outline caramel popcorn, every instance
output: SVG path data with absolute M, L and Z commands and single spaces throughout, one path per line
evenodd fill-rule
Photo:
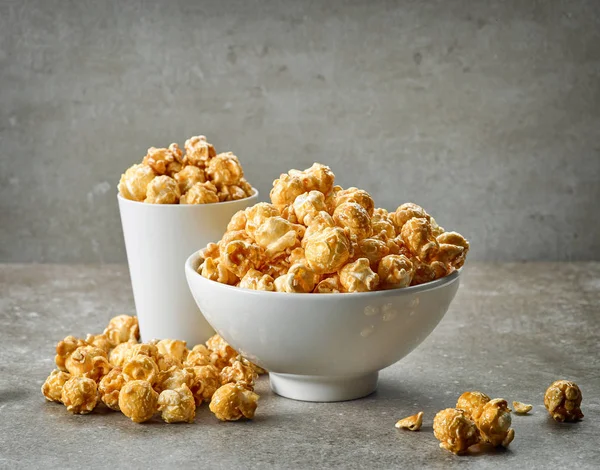
M 95 381 L 89 378 L 79 376 L 69 378 L 64 384 L 62 388 L 61 399 L 62 403 L 66 406 L 68 411 L 77 414 L 86 414 L 91 412 L 96 406 L 98 398 L 97 385 Z
M 134 317 L 126 315 L 120 315 L 111 319 L 107 327 L 104 331 L 111 345 L 114 347 L 121 343 L 133 340 L 135 341 L 139 340 L 139 327 L 137 317 Z
M 85 340 L 85 343 L 103 350 L 108 354 L 112 350 L 112 346 L 108 338 L 105 334 L 94 335 L 88 334 Z
M 339 276 L 340 282 L 346 292 L 363 292 L 374 291 L 377 287 L 379 283 L 379 276 L 371 270 L 369 260 L 365 258 L 360 258 L 352 263 L 345 265 L 340 271 Z
M 220 374 L 220 382 L 222 386 L 229 383 L 245 382 L 247 388 L 252 390 L 256 379 L 258 378 L 258 375 L 250 364 L 240 359 L 234 361 L 231 365 L 224 368 Z
M 271 291 L 275 290 L 274 280 L 271 276 L 267 274 L 263 274 L 259 271 L 255 269 L 250 269 L 246 274 L 240 281 L 239 287 L 249 289 L 256 290 Z
M 194 421 L 196 406 L 192 392 L 185 384 L 176 389 L 168 389 L 161 392 L 158 398 L 158 409 L 161 413 L 161 417 L 165 422 L 169 423 L 186 422 L 190 423 Z
M 479 442 L 479 433 L 475 424 L 467 415 L 463 410 L 450 408 L 437 412 L 433 422 L 433 429 L 435 437 L 440 441 L 440 447 L 456 454 L 464 453 L 469 447 Z
M 154 388 L 159 393 L 165 390 L 174 390 L 182 386 L 182 385 L 191 386 L 192 380 L 192 375 L 187 370 L 173 366 L 168 370 L 160 372 Z
M 366 191 L 353 187 L 346 189 L 334 185 L 334 176 L 329 167 L 316 163 L 305 171 L 291 170 L 274 181 L 270 195 L 272 203 L 260 203 L 236 213 L 228 224 L 227 231 L 219 242 L 210 244 L 202 252 L 198 273 L 214 281 L 249 289 L 297 293 L 347 293 L 400 288 L 426 283 L 446 276 L 462 266 L 469 248 L 469 242 L 456 232 L 445 232 L 423 208 L 413 203 L 402 204 L 394 213 L 376 207 L 372 198 Z M 364 265 L 364 258 L 369 263 L 368 271 Z
M 168 354 L 160 354 L 160 352 L 155 360 L 156 363 L 160 372 L 167 371 L 173 367 L 182 368 L 184 364 L 180 360 Z
M 81 346 L 74 351 L 66 360 L 66 369 L 73 377 L 85 377 L 90 378 L 96 382 L 110 371 L 111 367 L 108 361 L 106 352 L 101 349 L 91 346 Z
M 181 195 L 178 183 L 172 178 L 166 175 L 164 175 L 155 177 L 148 185 L 147 190 L 147 196 L 144 202 L 154 204 L 175 204 L 179 202 Z
M 111 350 L 109 356 L 109 360 L 110 364 L 116 367 L 122 367 L 131 357 L 133 353 L 133 347 L 137 345 L 137 341 L 131 340 L 119 344 Z
M 219 202 L 219 198 L 216 187 L 210 182 L 206 182 L 202 183 L 196 183 L 181 197 L 180 202 L 182 204 L 210 204 Z
M 483 406 L 479 415 L 475 422 L 480 433 L 482 440 L 494 446 L 502 446 L 507 447 L 514 438 L 514 430 L 510 427 L 512 422 L 510 410 L 505 399 L 492 399 Z
M 457 401 L 456 408 L 463 410 L 473 421 L 477 422 L 478 419 L 485 405 L 491 400 L 489 396 L 479 391 L 467 391 L 462 394 Z
M 119 395 L 118 405 L 122 413 L 133 421 L 139 423 L 147 421 L 151 419 L 157 411 L 158 405 L 158 393 L 154 391 L 150 383 L 143 380 L 133 380 L 126 383 L 122 388 Z
M 526 404 L 521 402 L 515 401 L 513 401 L 513 408 L 516 414 L 526 414 L 530 412 L 528 411 L 531 411 L 533 407 L 531 404 Z
M 56 351 L 55 362 L 59 370 L 63 371 L 67 371 L 66 366 L 66 361 L 71 354 L 78 348 L 88 344 L 82 339 L 76 338 L 73 336 L 68 336 L 57 344 Z
M 414 273 L 414 267 L 411 261 L 404 255 L 389 255 L 382 258 L 378 266 L 378 273 L 380 280 L 383 289 L 389 289 L 406 287 L 410 285 L 412 281 Z
M 220 421 L 233 421 L 238 420 L 243 417 L 249 419 L 253 418 L 257 407 L 258 395 L 239 384 L 229 383 L 222 386 L 215 391 L 210 402 L 209 408 Z
M 123 374 L 127 381 L 136 380 L 143 380 L 148 382 L 153 386 L 158 378 L 159 370 L 154 360 L 147 356 L 146 355 L 138 354 L 125 363 L 123 367 Z
M 125 384 L 126 380 L 122 372 L 122 368 L 115 367 L 106 375 L 102 378 L 98 384 L 98 390 L 101 401 L 112 410 L 119 411 L 119 397 L 120 391 Z
M 219 370 L 232 362 L 238 355 L 236 351 L 219 335 L 215 334 L 205 342 L 211 353 L 211 361 Z
M 136 164 L 127 169 L 126 171 L 121 177 L 118 187 L 119 192 L 124 198 L 139 202 L 143 202 L 146 198 L 147 188 L 156 175 L 150 166 L 142 164 Z
M 217 154 L 213 146 L 207 142 L 205 136 L 195 136 L 185 141 L 185 157 L 177 144 L 173 143 L 167 148 L 149 148 L 141 164 L 132 165 L 121 177 L 118 187 L 120 193 L 125 199 L 154 204 L 205 204 L 242 199 L 251 196 L 254 192 L 253 188 L 244 178 L 243 170 L 237 157 L 231 152 Z
M 424 412 L 419 412 L 419 413 L 402 419 L 398 421 L 395 425 L 396 428 L 401 429 L 407 429 L 411 431 L 419 431 L 422 425 L 423 416 Z
M 186 194 L 195 184 L 199 183 L 203 183 L 207 180 L 203 169 L 193 165 L 189 165 L 184 167 L 177 173 L 174 176 L 175 181 L 178 183 L 180 190 L 180 194 Z
M 189 353 L 186 358 L 184 362 L 184 366 L 187 367 L 210 365 L 212 364 L 210 356 L 211 356 L 211 352 L 206 346 L 202 345 L 196 345 Z
M 208 143 L 206 137 L 201 135 L 190 138 L 186 140 L 184 146 L 186 153 L 184 159 L 184 163 L 197 166 L 200 168 L 204 168 L 209 160 L 216 156 L 216 152 L 212 144 Z
M 172 356 L 180 362 L 183 362 L 187 356 L 189 351 L 188 351 L 186 342 L 181 340 L 166 339 L 159 341 L 156 345 L 157 349 L 160 354 Z
M 70 374 L 64 372 L 59 370 L 53 370 L 49 377 L 45 381 L 41 389 L 43 395 L 48 401 L 61 402 L 62 391 L 65 383 L 71 378 Z
M 198 407 L 204 402 L 210 401 L 213 395 L 220 385 L 220 378 L 219 371 L 214 365 L 204 365 L 185 368 L 191 377 L 190 390 L 191 390 Z
M 545 406 L 549 413 L 555 421 L 561 422 L 568 421 L 576 421 L 581 420 L 584 416 L 580 408 L 582 400 L 582 394 L 580 388 L 573 382 L 565 380 L 559 380 L 552 383 L 545 392 L 544 401 Z
M 157 362 L 160 354 L 157 346 L 158 342 L 157 340 L 156 344 L 150 343 L 142 343 L 133 345 L 131 349 L 131 356 L 130 358 L 135 356 L 140 355 L 146 356 Z

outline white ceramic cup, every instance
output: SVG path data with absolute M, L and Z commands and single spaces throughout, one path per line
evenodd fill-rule
M 199 310 L 188 288 L 184 268 L 184 264 L 190 253 L 196 251 L 221 238 L 231 218 L 236 212 L 256 203 L 259 197 L 256 190 L 251 197 L 239 200 L 210 204 L 186 205 L 171 205 L 149 204 L 128 200 L 119 194 L 118 199 L 134 298 L 142 340 L 148 341 L 154 338 L 168 338 L 185 340 L 190 346 L 205 342 L 214 332 Z

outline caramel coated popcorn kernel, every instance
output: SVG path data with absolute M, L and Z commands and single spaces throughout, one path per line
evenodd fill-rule
M 196 407 L 193 395 L 189 388 L 185 384 L 176 389 L 168 389 L 161 392 L 158 398 L 158 408 L 161 413 L 161 417 L 165 422 L 170 423 L 185 422 L 190 423 L 194 421 Z
M 561 422 L 568 421 L 578 421 L 584 417 L 580 407 L 582 400 L 582 393 L 578 386 L 573 382 L 565 380 L 558 380 L 551 384 L 545 392 L 544 401 L 545 406 L 549 413 L 555 421 Z
M 243 382 L 248 385 L 245 387 L 253 390 L 255 381 L 258 377 L 258 375 L 250 364 L 246 363 L 240 359 L 235 361 L 231 365 L 226 367 L 221 371 L 220 376 L 221 385 L 232 383 Z
M 112 410 L 119 411 L 119 397 L 120 391 L 125 384 L 126 380 L 122 373 L 122 369 L 115 367 L 109 373 L 102 378 L 98 384 L 98 390 L 101 401 Z
M 47 400 L 57 402 L 62 402 L 62 392 L 64 384 L 71 378 L 70 374 L 64 372 L 59 370 L 53 370 L 49 377 L 45 381 L 42 387 L 42 393 Z
M 216 390 L 210 402 L 209 408 L 220 421 L 234 421 L 243 418 L 252 419 L 255 413 L 259 396 L 255 393 L 249 390 L 240 384 L 228 383 Z
M 121 412 L 135 422 L 140 423 L 150 420 L 158 410 L 158 393 L 154 391 L 149 382 L 142 380 L 133 380 L 125 384 L 120 391 L 118 403 Z
M 476 425 L 479 430 L 482 440 L 494 446 L 502 446 L 507 447 L 514 438 L 514 430 L 510 427 L 512 422 L 510 410 L 505 399 L 492 399 L 484 405 L 476 421 Z
M 152 385 L 154 385 L 158 378 L 159 370 L 154 360 L 148 356 L 140 354 L 134 356 L 125 363 L 123 367 L 123 374 L 127 381 L 138 380 L 143 380 L 148 382 Z
M 178 183 L 172 178 L 166 175 L 155 177 L 148 185 L 146 198 L 144 202 L 154 204 L 176 204 L 179 202 L 181 195 L 180 189 Z
M 434 435 L 440 442 L 440 447 L 456 454 L 464 453 L 469 447 L 479 442 L 479 433 L 475 424 L 466 414 L 463 410 L 452 408 L 448 408 L 437 413 L 434 419 L 433 426 Z
M 67 407 L 67 410 L 75 414 L 86 414 L 91 412 L 95 407 L 97 403 L 98 397 L 97 385 L 95 381 L 89 378 L 83 377 L 72 377 L 65 382 L 62 389 L 61 398 L 62 403 Z
M 467 391 L 462 394 L 457 401 L 456 408 L 463 410 L 469 417 L 475 421 L 479 418 L 484 406 L 491 400 L 489 396 L 479 391 Z
M 111 319 L 107 327 L 104 331 L 104 333 L 108 338 L 110 344 L 114 347 L 121 343 L 126 342 L 131 340 L 135 341 L 139 340 L 139 325 L 136 317 L 125 315 L 120 315 Z
M 396 428 L 401 429 L 407 429 L 411 431 L 419 431 L 422 425 L 423 416 L 424 412 L 419 412 L 419 413 L 402 419 L 398 421 L 395 425 Z

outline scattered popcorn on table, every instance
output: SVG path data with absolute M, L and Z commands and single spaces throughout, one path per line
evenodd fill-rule
M 505 399 L 497 398 L 489 401 L 483 406 L 476 421 L 476 425 L 480 433 L 482 441 L 490 444 L 496 447 L 501 445 L 506 447 L 511 443 L 514 438 L 514 430 L 510 428 L 512 421 L 511 412 Z
M 565 380 L 558 380 L 551 384 L 545 392 L 544 401 L 545 406 L 549 413 L 555 421 L 561 422 L 568 421 L 578 421 L 584 417 L 580 407 L 582 400 L 582 393 L 578 386 L 573 382 Z
M 252 419 L 254 416 L 259 396 L 242 385 L 235 383 L 229 383 L 220 387 L 214 394 L 210 402 L 209 408 L 220 421 L 234 421 L 243 418 Z
M 251 418 L 254 414 L 258 397 L 253 391 L 256 377 L 267 372 L 238 354 L 223 338 L 216 334 L 204 344 L 195 345 L 190 351 L 184 341 L 173 339 L 152 340 L 146 343 L 138 343 L 139 333 L 137 318 L 125 315 L 121 315 L 111 319 L 104 333 L 96 335 L 88 334 L 85 339 L 68 336 L 59 342 L 56 348 L 57 370 L 52 371 L 40 389 L 46 400 L 64 404 L 70 412 L 77 414 L 88 414 L 100 403 L 113 410 L 121 412 L 135 422 L 141 423 L 150 420 L 159 412 L 166 423 L 185 422 L 190 423 L 194 421 L 197 406 L 211 402 L 214 395 L 224 385 L 234 386 L 221 390 L 221 399 L 226 395 L 232 398 L 234 402 L 221 401 L 217 408 L 218 420 L 236 420 L 243 416 Z
M 456 408 L 464 411 L 469 417 L 475 421 L 477 421 L 483 410 L 483 407 L 492 399 L 484 393 L 477 391 L 467 391 L 460 396 L 456 404 Z
M 532 410 L 533 406 L 530 404 L 525 404 L 517 401 L 513 401 L 513 408 L 516 414 L 526 414 L 530 412 Z
M 199 135 L 185 141 L 185 156 L 177 144 L 173 143 L 167 148 L 149 148 L 141 164 L 135 164 L 125 171 L 118 185 L 119 193 L 126 199 L 153 204 L 206 204 L 243 199 L 251 196 L 254 190 L 244 177 L 244 173 L 237 156 L 230 152 L 217 154 L 213 146 L 206 141 L 206 137 Z
M 396 428 L 401 429 L 406 429 L 410 431 L 417 431 L 421 429 L 423 418 L 423 411 L 416 414 L 402 419 L 398 421 L 395 425 Z
M 453 408 L 449 408 L 436 413 L 433 423 L 433 429 L 435 437 L 440 441 L 440 447 L 456 454 L 464 453 L 471 446 L 479 442 L 479 433 L 475 424 L 463 410 Z
M 423 208 L 413 203 L 405 203 L 392 212 L 377 207 L 367 191 L 353 187 L 346 189 L 334 185 L 335 176 L 327 166 L 316 163 L 306 170 L 291 170 L 274 181 L 270 194 L 271 203 L 259 203 L 235 214 L 231 219 L 221 240 L 201 250 L 201 262 L 197 272 L 210 280 L 247 289 L 293 293 L 349 293 L 402 288 L 432 281 L 450 274 L 463 265 L 469 248 L 469 242 L 457 232 L 445 232 Z M 237 174 L 237 159 L 220 154 L 209 163 L 208 173 L 217 181 L 229 181 L 230 174 Z

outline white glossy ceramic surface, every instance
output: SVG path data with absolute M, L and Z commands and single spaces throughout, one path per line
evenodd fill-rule
M 424 285 L 400 289 L 367 293 L 345 294 L 293 294 L 247 290 L 218 283 L 202 277 L 195 271 L 200 263 L 197 252 L 187 260 L 185 269 L 191 292 L 207 320 L 218 333 L 243 355 L 270 371 L 271 386 L 276 393 L 289 398 L 308 401 L 338 401 L 359 398 L 373 392 L 376 388 L 378 371 L 396 362 L 410 352 L 428 336 L 445 314 L 459 286 L 459 272 Z
M 203 342 L 215 333 L 200 312 L 187 286 L 183 266 L 190 252 L 221 238 L 232 215 L 236 212 L 256 203 L 258 198 L 258 191 L 252 196 L 242 200 L 212 204 L 192 205 L 169 205 L 147 204 L 129 200 L 118 195 L 119 206 L 135 303 L 142 339 L 146 341 L 155 338 L 173 338 L 185 340 L 191 345 Z

